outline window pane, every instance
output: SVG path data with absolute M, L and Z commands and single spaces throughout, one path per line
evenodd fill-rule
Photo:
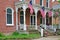
M 24 24 L 24 16 L 20 16 L 20 23 L 23 24 Z
M 40 5 L 42 5 L 42 0 L 40 0 Z
M 33 16 L 31 16 L 31 25 L 33 25 Z
M 8 8 L 7 11 L 7 13 L 12 13 L 12 10 Z
M 12 24 L 12 15 L 7 14 L 7 24 Z
M 48 7 L 48 0 L 46 0 L 46 7 Z
M 42 24 L 42 17 L 40 17 L 40 24 Z
M 24 12 L 22 11 L 21 10 L 20 15 L 24 15 Z

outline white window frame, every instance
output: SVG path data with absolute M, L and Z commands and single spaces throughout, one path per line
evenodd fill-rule
M 9 26 L 14 26 L 14 12 L 13 8 L 9 7 L 7 7 L 6 10 L 6 25 Z M 12 10 L 12 24 L 7 24 L 7 10 L 8 8 Z

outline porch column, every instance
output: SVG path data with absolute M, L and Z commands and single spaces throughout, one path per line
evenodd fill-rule
M 24 4 L 23 6 L 24 16 L 24 29 L 26 32 L 26 22 L 25 19 L 26 21 L 25 16 L 25 12 L 26 8 Z
M 18 16 L 17 11 L 18 13 L 18 8 L 16 6 L 16 29 L 18 32 Z
M 53 28 L 53 11 L 52 13 L 52 30 Z
M 35 21 L 36 19 L 36 26 L 35 27 L 37 31 L 37 9 L 35 9 L 35 13 L 36 15 L 35 14 L 36 17 Z
M 46 29 L 46 11 L 45 11 L 45 29 Z M 46 9 L 45 9 L 46 10 Z

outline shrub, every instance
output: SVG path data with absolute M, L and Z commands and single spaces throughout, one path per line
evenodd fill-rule
M 0 37 L 4 37 L 5 35 L 4 34 L 0 32 Z
M 16 35 L 15 36 L 19 35 L 19 32 L 16 31 L 15 33 L 14 31 L 12 35 Z

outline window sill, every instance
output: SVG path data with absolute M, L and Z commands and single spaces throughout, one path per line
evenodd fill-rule
M 14 26 L 14 24 L 6 24 L 6 26 Z

